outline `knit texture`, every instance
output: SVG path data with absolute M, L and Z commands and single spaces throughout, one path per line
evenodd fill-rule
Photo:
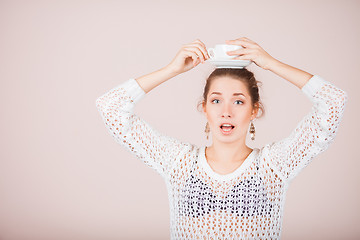
M 205 157 L 205 146 L 200 147 L 163 134 L 156 130 L 133 112 L 134 107 L 146 94 L 135 79 L 129 79 L 106 93 L 96 100 L 96 105 L 109 132 L 118 143 L 132 153 L 145 164 L 160 174 L 166 183 L 170 206 L 170 229 L 171 239 L 280 239 L 286 192 L 290 183 L 312 160 L 315 156 L 327 149 L 337 132 L 347 99 L 347 93 L 315 74 L 301 90 L 313 103 L 312 110 L 302 120 L 287 138 L 267 145 L 261 148 L 254 148 L 239 168 L 229 174 L 223 175 L 212 170 Z

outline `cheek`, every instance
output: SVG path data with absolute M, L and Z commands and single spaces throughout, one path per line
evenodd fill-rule
M 245 133 L 243 132 L 246 132 L 249 126 L 249 123 L 250 121 L 248 117 L 244 118 L 242 118 L 238 120 L 238 125 L 237 123 L 238 131 Z
M 215 115 L 210 112 L 208 112 L 206 116 L 209 123 L 212 124 L 214 121 L 216 117 L 215 116 Z
M 218 123 L 219 119 L 218 118 L 218 113 L 217 115 L 216 111 L 213 110 L 213 111 L 210 109 L 209 108 L 206 114 L 207 122 L 208 120 L 209 124 L 213 126 L 213 125 Z
M 240 122 L 244 123 L 249 122 L 251 118 L 252 110 L 251 108 L 242 108 L 244 109 L 240 109 L 237 113 L 237 117 Z

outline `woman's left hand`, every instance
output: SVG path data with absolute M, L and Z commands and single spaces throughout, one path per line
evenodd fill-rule
M 258 44 L 251 40 L 245 37 L 244 37 L 233 40 L 226 40 L 226 44 L 243 46 L 243 48 L 236 50 L 227 52 L 228 55 L 241 55 L 239 56 L 234 58 L 234 60 L 249 60 L 253 61 L 256 65 L 268 71 L 271 65 L 272 64 L 277 61 L 277 60 L 270 55 L 261 47 Z

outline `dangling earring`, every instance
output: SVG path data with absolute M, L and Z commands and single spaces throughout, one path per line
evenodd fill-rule
M 250 128 L 249 133 L 250 131 L 251 140 L 255 140 L 255 128 L 253 123 L 251 120 Z
M 210 130 L 209 125 L 207 121 L 205 128 L 205 132 L 207 136 L 207 141 L 209 137 L 209 134 Z

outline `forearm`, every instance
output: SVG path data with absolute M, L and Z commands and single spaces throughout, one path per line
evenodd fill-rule
M 297 87 L 301 89 L 308 81 L 313 75 L 309 73 L 291 66 L 281 62 L 277 60 L 274 60 L 270 65 L 268 69 L 269 70 L 283 78 L 297 86 Z
M 135 79 L 143 90 L 147 93 L 154 88 L 164 82 L 177 75 L 177 74 L 170 70 L 169 68 L 165 67 L 156 71 L 143 76 Z

